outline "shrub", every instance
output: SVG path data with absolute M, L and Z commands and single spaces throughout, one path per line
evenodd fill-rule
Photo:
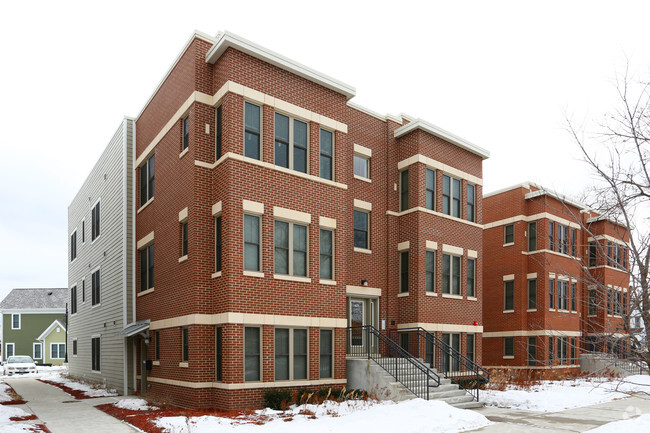
M 289 390 L 277 389 L 270 389 L 265 392 L 263 396 L 266 407 L 276 410 L 284 410 L 291 401 L 291 393 Z

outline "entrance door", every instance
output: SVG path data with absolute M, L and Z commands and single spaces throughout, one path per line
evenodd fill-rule
M 140 356 L 141 362 L 140 368 L 141 376 L 141 395 L 147 395 L 148 391 L 148 385 L 147 378 L 148 372 L 146 368 L 144 360 L 148 359 L 147 358 L 147 345 L 144 340 L 145 339 L 140 338 L 140 346 L 141 358 Z
M 348 352 L 351 354 L 361 354 L 366 353 L 368 346 L 367 338 L 369 334 L 361 326 L 371 325 L 378 328 L 378 299 L 374 298 L 354 298 L 350 297 L 348 300 L 348 326 L 351 328 L 349 336 L 349 345 Z M 376 345 L 374 341 L 370 341 L 370 348 L 373 349 Z

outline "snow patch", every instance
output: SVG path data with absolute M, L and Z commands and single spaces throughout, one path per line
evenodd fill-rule
M 159 408 L 154 406 L 150 406 L 146 400 L 142 399 L 122 399 L 113 404 L 115 405 L 113 406 L 123 409 L 138 411 L 159 410 Z

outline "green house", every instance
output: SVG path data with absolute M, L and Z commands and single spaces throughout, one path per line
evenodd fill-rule
M 66 345 L 66 335 L 65 318 L 67 295 L 67 288 L 37 288 L 33 289 L 13 289 L 0 304 L 1 325 L 2 361 L 13 355 L 27 355 L 32 357 L 37 364 L 47 364 L 60 365 L 65 361 Z

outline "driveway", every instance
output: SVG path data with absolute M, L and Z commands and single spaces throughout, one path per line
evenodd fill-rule
M 113 403 L 125 397 L 106 397 L 77 400 L 56 387 L 38 381 L 32 378 L 22 378 L 8 379 L 3 380 L 11 386 L 28 403 L 16 406 L 36 415 L 41 420 L 34 423 L 44 423 L 52 433 L 73 433 L 81 432 L 104 433 L 133 433 L 138 431 L 133 428 L 92 406 L 108 403 Z

